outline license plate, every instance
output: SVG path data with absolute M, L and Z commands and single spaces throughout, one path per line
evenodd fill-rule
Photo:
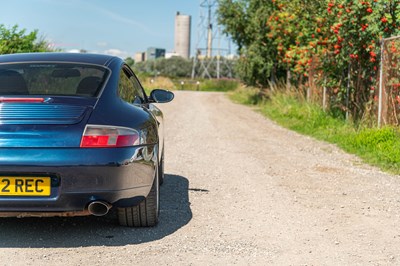
M 50 196 L 51 190 L 51 177 L 0 177 L 0 196 Z

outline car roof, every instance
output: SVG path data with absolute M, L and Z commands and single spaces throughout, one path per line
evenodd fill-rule
M 61 53 L 55 52 L 53 53 L 26 53 L 14 54 L 0 55 L 0 64 L 4 63 L 8 63 L 37 62 L 72 62 L 94 64 L 107 66 L 111 61 L 116 60 L 123 60 L 120 58 L 115 56 L 100 54 L 76 53 Z

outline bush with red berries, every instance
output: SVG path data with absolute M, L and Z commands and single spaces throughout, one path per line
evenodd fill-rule
M 317 75 L 321 86 L 327 87 L 331 97 L 331 107 L 335 106 L 342 111 L 350 111 L 356 120 L 364 114 L 366 104 L 370 102 L 374 95 L 371 91 L 377 87 L 377 81 L 380 62 L 380 46 L 382 38 L 400 35 L 400 0 L 329 0 L 313 1 L 291 0 L 220 0 L 220 22 L 226 27 L 225 32 L 231 35 L 241 49 L 240 51 L 242 60 L 238 63 L 239 68 L 244 61 L 246 65 L 245 80 L 251 80 L 252 84 L 266 84 L 265 78 L 271 76 L 286 79 L 286 73 L 290 73 L 291 82 L 299 87 L 307 82 L 310 74 Z M 310 65 L 316 70 L 310 71 Z
M 337 106 L 342 110 L 347 110 L 352 112 L 354 119 L 360 118 L 364 113 L 366 104 L 372 99 L 371 92 L 376 86 L 380 60 L 380 39 L 400 34 L 400 0 L 394 0 L 354 1 L 340 0 L 316 1 L 305 5 L 303 1 L 274 0 L 275 9 L 266 24 L 270 31 L 267 37 L 275 40 L 277 52 L 277 60 L 282 67 L 293 71 L 292 77 L 303 80 L 309 73 L 309 67 L 317 57 L 319 65 L 320 81 L 330 89 L 333 106 Z

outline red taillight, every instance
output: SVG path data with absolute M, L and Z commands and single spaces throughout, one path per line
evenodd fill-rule
M 24 103 L 40 103 L 44 102 L 44 98 L 13 98 L 9 97 L 5 98 L 6 97 L 0 97 L 0 103 L 19 103 L 17 102 Z
M 95 148 L 118 147 L 126 147 L 130 146 L 139 145 L 140 143 L 139 133 L 135 130 L 127 128 L 119 127 L 106 126 L 88 125 L 86 128 L 81 141 L 81 147 L 90 148 Z

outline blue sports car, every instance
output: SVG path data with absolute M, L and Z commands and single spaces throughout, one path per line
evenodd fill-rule
M 94 215 L 99 216 L 106 215 L 111 208 L 116 208 L 120 225 L 139 227 L 157 225 L 159 210 L 159 186 L 163 180 L 164 151 L 163 146 L 163 120 L 162 113 L 154 103 L 163 103 L 171 101 L 174 97 L 172 92 L 157 89 L 146 95 L 139 81 L 129 66 L 121 58 L 105 55 L 57 53 L 6 54 L 0 56 L 0 217 L 33 217 Z

